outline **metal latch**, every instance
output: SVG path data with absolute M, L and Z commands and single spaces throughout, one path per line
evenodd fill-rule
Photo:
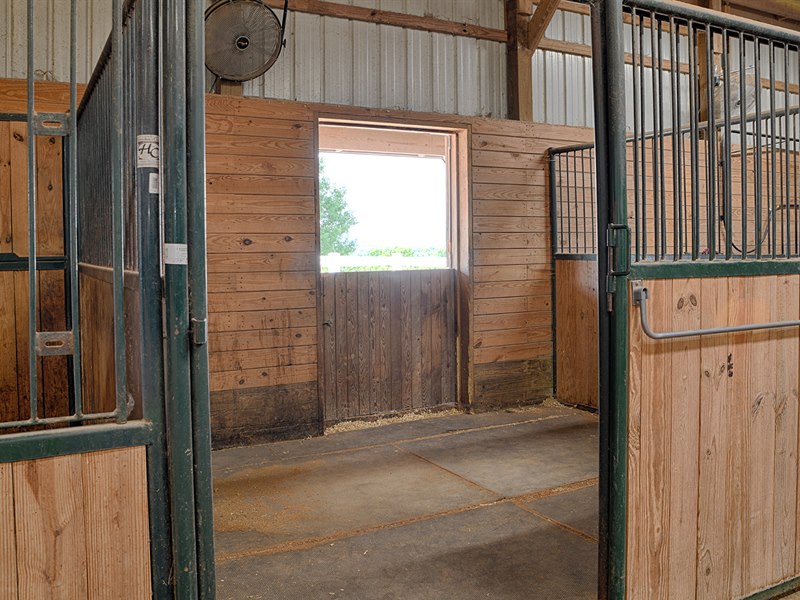
M 207 319 L 191 319 L 191 331 L 192 343 L 198 346 L 208 344 L 208 324 Z

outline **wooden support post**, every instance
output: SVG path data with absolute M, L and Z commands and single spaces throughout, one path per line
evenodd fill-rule
M 528 18 L 531 9 L 529 0 L 506 0 L 506 24 L 508 40 L 507 45 L 507 80 L 508 118 L 523 121 L 532 121 L 532 82 L 531 63 L 532 53 L 527 49 L 526 42 Z M 528 16 L 524 12 L 527 5 Z
M 220 79 L 217 84 L 217 90 L 220 95 L 243 96 L 243 84 L 242 82 Z
M 534 4 L 533 0 L 506 0 L 506 24 L 508 41 L 507 64 L 507 78 L 509 109 L 509 118 L 527 121 L 533 121 L 533 99 L 532 58 L 535 51 L 543 40 L 545 32 L 559 5 L 559 0 L 538 0 L 536 11 L 533 11 Z

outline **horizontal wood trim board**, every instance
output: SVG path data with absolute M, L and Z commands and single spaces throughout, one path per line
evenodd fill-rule
M 317 364 L 317 346 L 313 346 L 295 346 L 271 349 L 268 353 L 261 350 L 240 350 L 224 352 L 214 352 L 210 357 L 210 368 L 212 373 L 220 373 L 226 371 L 240 371 L 265 367 Z
M 214 193 L 208 193 L 207 198 L 207 211 L 208 215 L 257 214 L 296 215 L 310 215 L 315 218 L 316 212 L 316 202 L 314 196 L 290 196 L 286 197 L 278 195 L 263 194 L 255 195 L 245 195 Z M 216 218 L 212 217 L 209 222 Z
M 288 327 L 308 327 L 316 324 L 316 312 L 313 308 L 280 309 L 261 311 L 253 311 L 210 313 L 209 318 L 209 332 L 215 332 L 262 330 L 280 329 Z
M 291 11 L 299 12 L 393 26 L 424 31 L 474 38 L 505 43 L 508 39 L 505 31 L 467 23 L 459 23 L 427 16 L 420 16 L 390 11 L 367 8 L 317 0 L 291 0 L 290 5 Z M 266 0 L 266 4 L 276 9 L 282 10 L 284 5 L 280 0 Z
M 315 252 L 292 253 L 266 252 L 243 253 L 239 252 L 222 252 L 218 254 L 209 254 L 207 258 L 208 273 L 255 273 L 265 271 L 305 271 L 313 269 L 318 262 L 318 258 Z
M 240 370 L 231 372 L 211 372 L 210 377 L 211 392 L 227 390 L 242 389 L 310 382 L 316 382 L 317 376 L 317 367 L 316 363 L 302 365 L 280 366 Z

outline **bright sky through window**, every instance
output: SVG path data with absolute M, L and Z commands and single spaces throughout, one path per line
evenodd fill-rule
M 345 187 L 348 206 L 359 222 L 350 230 L 350 238 L 357 242 L 356 253 L 365 253 L 373 249 L 396 247 L 445 249 L 447 236 L 447 165 L 443 159 L 369 154 L 322 152 L 320 156 L 325 166 L 325 174 L 334 185 Z

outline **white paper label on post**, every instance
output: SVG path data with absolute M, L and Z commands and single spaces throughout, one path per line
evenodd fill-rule
M 159 168 L 160 144 L 159 135 L 137 135 L 137 168 Z
M 164 243 L 164 264 L 181 265 L 188 265 L 188 249 L 186 244 L 180 244 Z
M 149 194 L 160 194 L 160 189 L 159 174 L 157 173 L 151 173 L 149 176 Z

